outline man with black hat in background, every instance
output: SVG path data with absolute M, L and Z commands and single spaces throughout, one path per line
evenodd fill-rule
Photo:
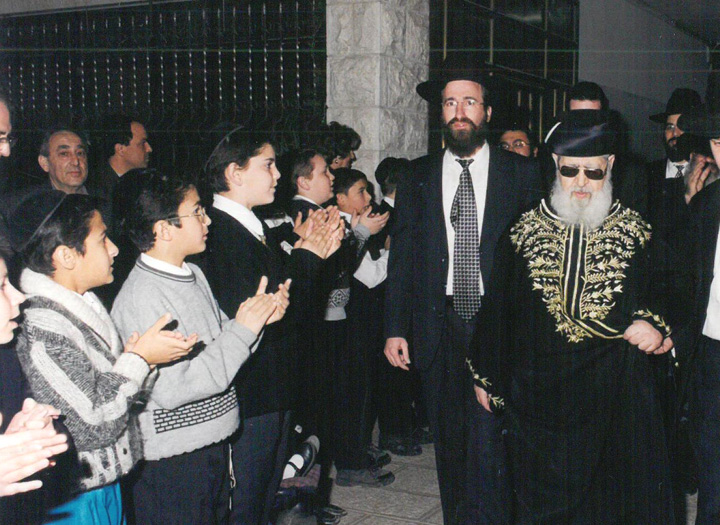
M 391 233 L 393 242 L 389 263 L 386 301 L 385 354 L 392 365 L 407 370 L 411 360 L 420 372 L 431 428 L 434 433 L 437 469 L 445 524 L 472 523 L 505 523 L 508 519 L 508 490 L 501 431 L 496 417 L 484 411 L 471 399 L 470 379 L 464 364 L 483 290 L 492 280 L 494 247 L 501 233 L 529 202 L 541 196 L 541 184 L 536 165 L 528 159 L 489 146 L 486 141 L 487 125 L 492 113 L 488 88 L 490 77 L 457 60 L 448 59 L 439 73 L 417 87 L 418 94 L 431 103 L 441 105 L 446 149 L 415 160 L 409 177 L 401 181 L 397 191 L 395 228 Z M 407 346 L 411 335 L 413 348 Z
M 517 501 L 515 523 L 672 523 L 673 512 L 663 427 L 649 375 L 648 354 L 666 352 L 673 346 L 664 320 L 648 308 L 648 247 L 652 230 L 638 213 L 612 200 L 611 170 L 615 159 L 610 128 L 605 111 L 578 110 L 568 112 L 547 138 L 556 166 L 556 176 L 549 199 L 525 214 L 499 239 L 493 275 L 478 318 L 469 365 L 479 403 L 490 413 L 504 413 L 511 456 L 511 471 Z
M 692 438 L 698 465 L 698 495 L 696 525 L 706 525 L 720 523 L 720 277 L 720 255 L 718 251 L 720 224 L 720 184 L 714 183 L 708 185 L 691 200 L 692 220 L 685 231 L 690 240 L 690 248 L 685 252 L 688 265 L 693 266 L 696 286 L 693 296 L 694 314 L 690 323 L 675 339 L 678 346 L 692 347 L 694 362 L 689 366 L 692 377 L 693 393 L 690 413 L 694 432 Z M 679 123 L 687 131 L 708 140 L 715 162 L 720 162 L 720 114 L 708 115 L 699 111 L 681 116 Z

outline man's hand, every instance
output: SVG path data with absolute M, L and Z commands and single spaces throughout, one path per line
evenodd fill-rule
M 489 396 L 485 390 L 475 385 L 474 384 L 474 389 L 476 397 L 478 401 L 483 407 L 487 411 L 492 413 L 490 406 Z
M 666 337 L 663 341 L 663 342 L 660 348 L 659 348 L 652 353 L 656 354 L 662 354 L 667 352 L 673 349 L 674 347 L 674 343 L 670 337 Z
M 663 342 L 663 335 L 649 323 L 643 320 L 635 320 L 626 330 L 623 337 L 631 344 L 636 346 L 642 351 L 648 354 L 655 353 L 656 350 L 660 349 Z
M 192 334 L 187 338 L 178 332 L 163 329 L 172 319 L 171 314 L 167 313 L 162 316 L 140 337 L 137 332 L 133 332 L 126 343 L 124 351 L 135 353 L 144 358 L 151 367 L 171 362 L 181 358 L 189 353 L 197 342 L 198 338 L 197 334 Z
M 717 167 L 713 161 L 703 155 L 696 155 L 693 157 L 699 157 L 698 161 L 694 163 L 694 167 L 692 172 L 689 177 L 688 183 L 686 188 L 685 199 L 688 204 L 691 200 L 699 191 L 703 189 L 708 177 Z
M 23 482 L 20 481 L 53 464 L 51 457 L 67 450 L 67 436 L 63 434 L 58 434 L 52 425 L 46 428 L 31 430 L 23 430 L 10 434 L 0 435 L 0 496 L 6 496 L 37 489 L 42 486 L 42 482 L 38 480 Z M 3 419 L 0 414 L 0 424 Z
M 394 337 L 386 339 L 384 354 L 392 366 L 399 367 L 404 370 L 409 371 L 408 365 L 410 364 L 408 345 L 407 340 L 401 337 Z
M 264 293 L 267 287 L 268 281 L 267 277 L 263 276 L 260 281 L 258 288 L 254 296 L 249 298 L 240 305 L 236 313 L 235 321 L 245 326 L 257 336 L 278 308 L 278 300 L 281 299 L 274 294 L 270 294 Z

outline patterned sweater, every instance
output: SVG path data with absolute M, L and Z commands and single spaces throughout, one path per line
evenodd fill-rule
M 223 440 L 239 427 L 239 410 L 235 390 L 231 383 L 240 367 L 251 355 L 250 347 L 256 340 L 255 334 L 241 324 L 229 319 L 219 308 L 203 273 L 196 265 L 188 264 L 190 275 L 177 275 L 160 270 L 139 259 L 124 284 L 113 305 L 112 316 L 124 341 L 133 331 L 144 332 L 164 313 L 169 312 L 178 323 L 177 330 L 186 335 L 197 333 L 199 337 L 197 348 L 189 357 L 158 368 L 159 373 L 146 407 L 139 416 L 146 459 L 156 460 L 186 453 Z
M 85 491 L 111 483 L 129 471 L 143 453 L 137 422 L 129 413 L 143 386 L 150 387 L 155 374 L 148 379 L 150 371 L 146 361 L 136 354 L 124 353 L 120 339 L 109 315 L 91 291 L 83 297 L 71 291 L 44 275 L 26 269 L 21 276 L 21 287 L 28 299 L 16 349 L 36 401 L 56 406 L 65 417 L 65 423 L 72 436 L 79 458 L 83 478 L 77 480 Z

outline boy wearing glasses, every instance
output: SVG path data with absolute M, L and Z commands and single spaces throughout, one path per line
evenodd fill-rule
M 239 426 L 239 412 L 235 390 L 231 383 L 241 365 L 250 357 L 263 326 L 281 319 L 289 302 L 288 283 L 281 284 L 276 294 L 264 294 L 268 280 L 262 278 L 256 294 L 239 306 L 234 319 L 230 319 L 220 310 L 203 273 L 198 267 L 185 261 L 186 257 L 204 252 L 209 223 L 195 186 L 154 172 L 137 181 L 141 186 L 134 204 L 125 218 L 128 234 L 142 253 L 113 304 L 112 316 L 122 337 L 126 338 L 134 331 L 143 330 L 158 312 L 170 312 L 181 330 L 198 335 L 199 342 L 190 358 L 161 369 L 146 406 L 139 416 L 145 460 L 132 484 L 135 523 L 220 523 L 226 519 L 229 498 L 228 447 L 226 440 Z

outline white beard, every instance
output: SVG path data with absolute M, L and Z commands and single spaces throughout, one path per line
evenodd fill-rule
M 591 230 L 599 227 L 608 215 L 612 202 L 612 187 L 610 170 L 608 169 L 607 177 L 601 190 L 591 194 L 589 198 L 581 200 L 573 197 L 572 192 L 580 189 L 574 185 L 566 191 L 562 187 L 560 180 L 561 176 L 558 172 L 550 194 L 550 203 L 557 215 L 566 223 L 572 225 L 584 225 Z M 586 187 L 582 191 L 591 192 L 590 188 Z

